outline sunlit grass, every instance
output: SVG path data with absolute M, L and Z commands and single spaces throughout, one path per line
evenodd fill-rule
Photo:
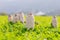
M 37 24 L 35 24 L 34 30 L 28 30 L 25 28 L 25 24 L 19 23 L 21 22 L 13 23 L 9 23 L 8 20 L 8 16 L 0 16 L 0 40 L 45 40 L 43 39 L 50 40 L 60 40 L 60 16 L 57 16 L 57 21 L 58 25 L 57 23 L 57 28 L 54 28 L 51 26 L 52 16 L 35 16 L 35 22 L 39 23 Z

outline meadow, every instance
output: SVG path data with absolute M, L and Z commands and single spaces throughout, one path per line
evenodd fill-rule
M 60 16 L 57 16 L 57 28 L 54 28 L 51 26 L 52 16 L 35 16 L 35 25 L 34 30 L 30 29 L 31 30 L 27 30 L 25 27 L 25 22 L 23 25 L 22 23 L 18 21 L 17 23 L 12 23 L 11 21 L 11 24 L 8 20 L 8 16 L 0 16 L 0 40 L 60 40 Z

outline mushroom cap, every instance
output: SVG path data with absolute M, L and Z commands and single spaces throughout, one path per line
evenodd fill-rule
M 30 12 L 29 15 L 32 15 L 32 12 Z
M 17 16 L 17 14 L 14 15 Z
M 10 17 L 13 15 L 8 15 Z
M 56 18 L 56 16 L 52 16 L 55 18 Z

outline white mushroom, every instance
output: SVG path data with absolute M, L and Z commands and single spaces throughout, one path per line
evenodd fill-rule
M 19 22 L 20 20 L 23 24 L 24 22 L 24 14 L 25 13 L 21 12 L 19 14 Z
M 31 12 L 28 16 L 27 14 L 26 21 L 26 26 L 28 29 L 29 30 L 31 28 L 35 29 L 34 28 L 34 16 Z
M 15 22 L 13 23 L 18 22 L 19 19 L 18 14 L 15 14 L 13 17 L 13 22 Z
M 53 16 L 52 21 L 52 25 L 53 27 L 57 27 L 57 23 L 56 16 Z
M 8 21 L 11 22 L 13 21 L 13 16 L 12 15 L 8 15 Z

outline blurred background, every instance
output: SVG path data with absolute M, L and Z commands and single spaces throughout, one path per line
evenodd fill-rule
M 42 15 L 60 15 L 60 0 L 0 0 L 0 15 L 1 13 L 6 14 L 11 14 L 19 12 L 21 12 L 21 11 L 25 13 L 26 15 L 28 12 L 32 12 L 30 11 L 34 12 L 35 15 L 39 15 L 37 14 Z

